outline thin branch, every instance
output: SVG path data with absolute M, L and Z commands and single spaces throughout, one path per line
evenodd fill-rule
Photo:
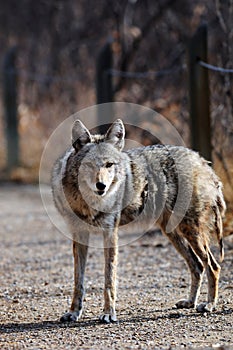
M 219 20 L 220 26 L 221 24 L 222 30 L 223 30 L 226 35 L 227 33 L 227 27 L 223 17 L 222 14 L 220 7 L 222 6 L 220 6 L 220 2 L 219 0 L 215 0 L 215 3 L 217 16 Z
M 141 35 L 135 38 L 134 43 L 133 41 L 132 47 L 130 51 L 125 53 L 122 59 L 121 66 L 120 64 L 119 70 L 124 71 L 126 71 L 129 65 L 132 61 L 141 43 L 149 32 L 157 20 L 161 18 L 163 14 L 167 9 L 168 7 L 173 5 L 175 1 L 171 0 L 169 0 L 164 4 L 162 5 L 160 4 L 158 9 L 149 19 L 141 30 Z M 123 86 L 125 82 L 124 78 L 120 78 L 115 88 L 115 92 L 119 91 Z

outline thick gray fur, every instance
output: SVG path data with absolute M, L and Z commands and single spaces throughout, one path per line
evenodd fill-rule
M 189 268 L 191 275 L 191 287 L 189 297 L 176 303 L 177 308 L 196 308 L 201 312 L 209 312 L 215 309 L 217 303 L 220 266 L 215 259 L 209 248 L 209 242 L 214 236 L 219 243 L 221 256 L 223 260 L 222 225 L 222 220 L 225 210 L 225 204 L 222 193 L 222 184 L 208 163 L 195 152 L 184 147 L 157 145 L 132 149 L 127 151 L 123 151 L 125 135 L 125 130 L 122 121 L 118 119 L 111 126 L 105 135 L 92 135 L 79 120 L 74 123 L 72 131 L 72 146 L 55 164 L 52 177 L 52 187 L 55 205 L 67 223 L 73 238 L 74 270 L 74 291 L 72 304 L 69 312 L 62 316 L 61 321 L 75 321 L 80 318 L 83 310 L 84 286 L 84 277 L 89 238 L 90 234 L 103 234 L 103 239 L 105 263 L 104 310 L 99 319 L 103 322 L 115 322 L 117 318 L 115 310 L 118 249 L 118 229 L 124 225 L 130 225 L 135 223 L 143 229 L 149 225 L 157 223 L 176 249 L 184 258 Z M 204 303 L 197 305 L 204 270 L 206 270 L 208 281 L 208 300 Z

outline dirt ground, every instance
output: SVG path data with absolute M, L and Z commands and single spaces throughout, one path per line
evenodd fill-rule
M 218 310 L 211 314 L 200 314 L 193 310 L 178 310 L 173 306 L 177 300 L 187 296 L 189 281 L 189 275 L 184 262 L 177 254 L 166 238 L 159 233 L 150 234 L 130 244 L 120 247 L 118 276 L 118 296 L 117 307 L 119 323 L 106 325 L 97 322 L 103 306 L 103 272 L 104 266 L 103 253 L 101 249 L 90 248 L 86 274 L 86 286 L 85 311 L 82 320 L 76 323 L 65 324 L 59 323 L 59 318 L 70 307 L 73 285 L 73 263 L 71 249 L 72 245 L 70 240 L 57 231 L 50 221 L 42 204 L 38 187 L 30 186 L 0 185 L 1 246 L 0 307 L 0 349 L 150 349 L 200 349 L 233 349 L 233 269 L 233 236 L 225 238 L 225 258 L 222 267 Z M 206 299 L 206 280 L 204 280 L 200 301 Z

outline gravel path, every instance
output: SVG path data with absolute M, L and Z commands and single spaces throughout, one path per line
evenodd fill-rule
M 90 249 L 86 275 L 85 311 L 82 320 L 76 323 L 65 324 L 59 323 L 59 318 L 70 305 L 73 285 L 73 265 L 70 241 L 56 230 L 49 220 L 41 202 L 39 191 L 36 186 L 6 186 L 0 185 L 1 242 L 1 265 L 0 310 L 1 314 L 0 337 L 0 349 L 178 349 L 182 348 L 191 349 L 233 349 L 233 269 L 233 236 L 225 238 L 226 251 L 221 273 L 219 307 L 215 313 L 201 315 L 192 310 L 177 310 L 173 306 L 177 300 L 186 297 L 189 281 L 189 277 L 185 264 L 165 238 L 159 233 L 148 235 L 128 245 L 120 247 L 119 258 L 118 298 L 117 305 L 119 323 L 107 325 L 99 324 L 98 318 L 103 306 L 103 274 L 104 264 L 102 249 Z M 200 299 L 206 298 L 206 279 Z

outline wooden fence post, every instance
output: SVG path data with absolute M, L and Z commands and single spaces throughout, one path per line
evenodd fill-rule
M 6 141 L 7 153 L 7 170 L 10 171 L 15 167 L 19 165 L 19 139 L 18 130 L 17 107 L 17 70 L 16 65 L 17 47 L 13 47 L 8 50 L 5 56 L 3 64 L 3 92 L 4 108 L 6 131 L 6 135 L 7 143 Z
M 102 48 L 99 53 L 97 58 L 96 67 L 96 93 L 97 105 L 104 103 L 108 103 L 113 101 L 114 97 L 112 77 L 110 70 L 111 70 L 113 65 L 112 42 L 109 40 Z M 104 120 L 104 124 L 111 123 L 112 113 L 111 105 L 108 106 L 106 106 L 106 113 L 108 110 L 108 116 L 105 118 L 98 113 L 99 131 L 100 133 L 104 133 L 106 130 L 103 124 Z
M 197 151 L 208 160 L 211 160 L 211 134 L 210 111 L 209 83 L 208 80 L 208 70 L 198 64 L 198 59 L 207 62 L 207 24 L 202 24 L 191 39 L 189 44 L 188 53 L 189 81 L 190 114 L 191 122 L 191 128 L 192 148 Z

